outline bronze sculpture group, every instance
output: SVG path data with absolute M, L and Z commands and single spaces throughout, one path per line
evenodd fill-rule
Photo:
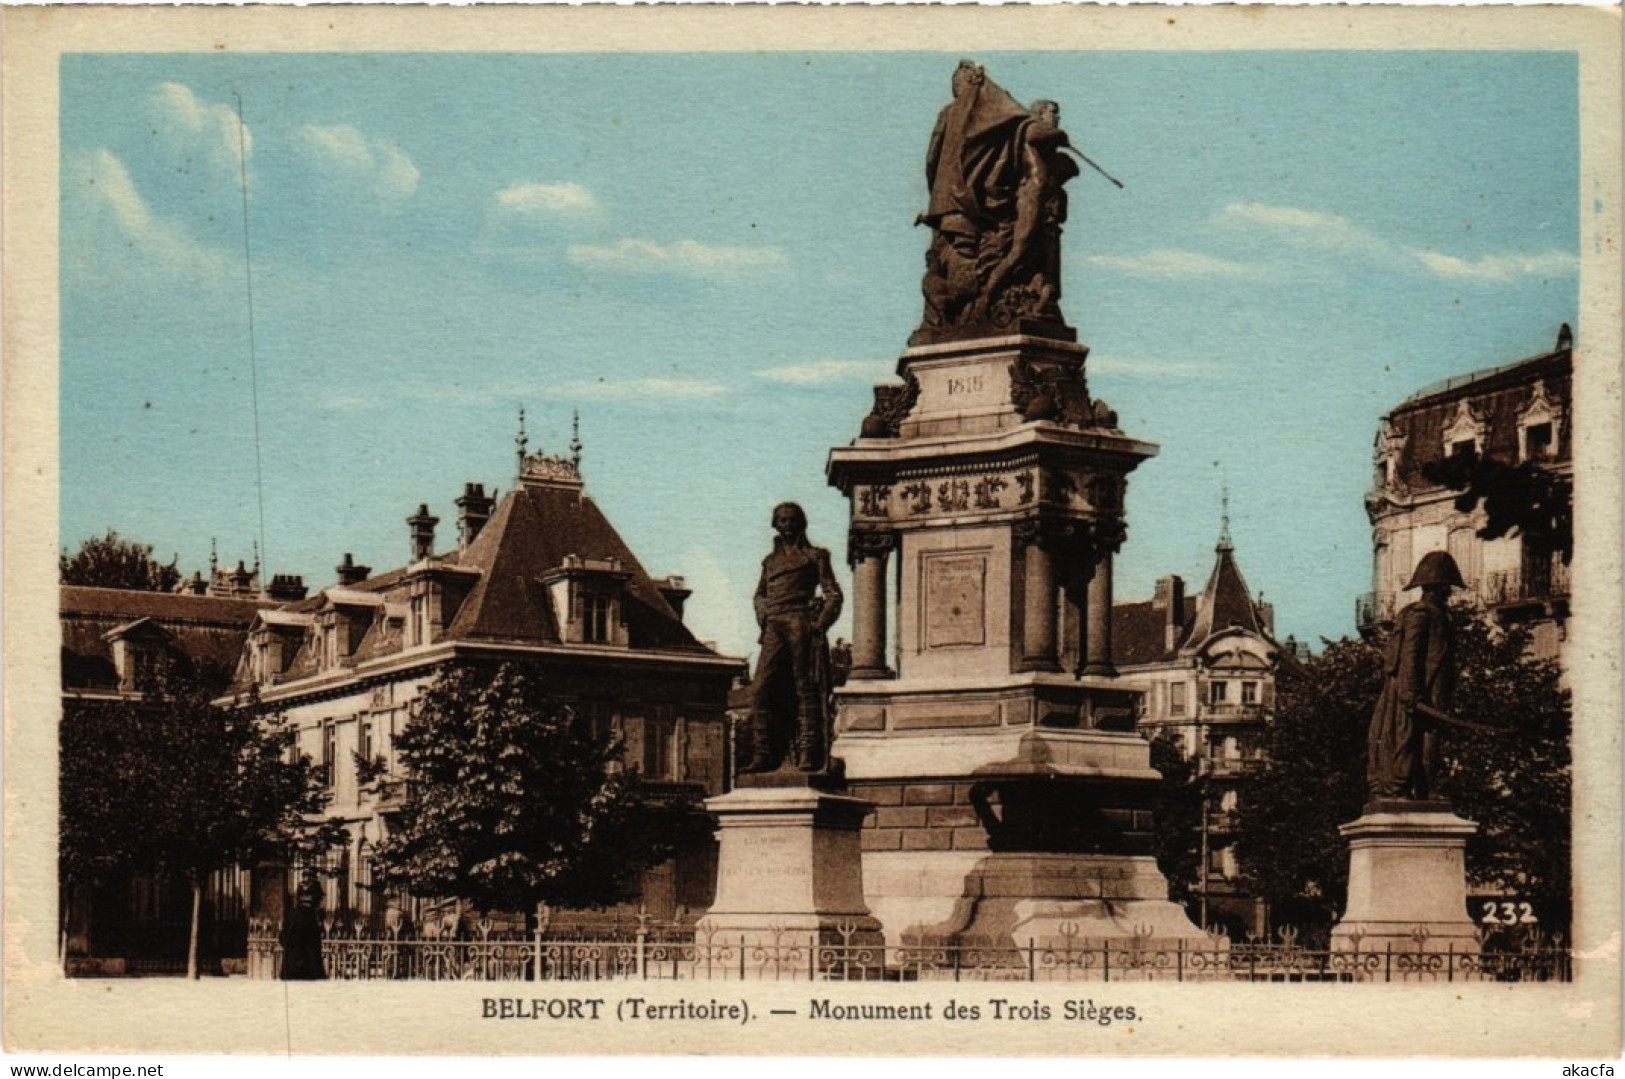
M 1046 99 L 1025 108 L 987 76 L 981 66 L 962 60 L 952 76 L 953 101 L 940 112 L 927 152 L 928 208 L 915 221 L 932 229 L 923 282 L 924 318 L 912 341 L 919 344 L 1009 330 L 1026 321 L 1064 328 L 1061 312 L 1060 237 L 1067 210 L 1063 185 L 1080 172 L 1077 164 L 1066 154 L 1071 144 L 1059 124 L 1059 105 Z

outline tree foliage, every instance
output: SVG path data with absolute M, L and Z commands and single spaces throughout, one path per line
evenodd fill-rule
M 1481 538 L 1494 541 L 1510 534 L 1523 535 L 1526 544 L 1535 549 L 1560 554 L 1565 563 L 1571 559 L 1573 543 L 1572 486 L 1571 480 L 1533 462 L 1510 464 L 1469 454 L 1438 459 L 1423 466 L 1423 477 L 1430 482 L 1461 492 L 1453 502 L 1457 512 L 1472 513 L 1482 501 L 1486 521 L 1476 534 Z
M 1570 874 L 1570 711 L 1555 663 L 1527 656 L 1527 635 L 1517 629 L 1495 630 L 1468 607 L 1450 611 L 1457 641 L 1458 679 L 1453 710 L 1462 719 L 1499 729 L 1496 734 L 1445 725 L 1440 728 L 1440 793 L 1460 815 L 1478 823 L 1480 831 L 1467 845 L 1469 884 L 1490 890 L 1505 889 L 1536 901 L 1547 923 L 1567 920 Z M 1278 680 L 1277 707 L 1269 735 L 1269 761 L 1239 805 L 1237 853 L 1250 886 L 1279 907 L 1314 910 L 1328 922 L 1342 914 L 1347 886 L 1348 850 L 1336 828 L 1360 816 L 1365 802 L 1366 731 L 1383 680 L 1381 642 L 1342 640 L 1307 662 L 1284 664 Z
M 620 746 L 605 732 L 557 701 L 541 672 L 521 664 L 503 664 L 497 667 L 459 667 L 444 671 L 419 699 L 419 710 L 394 740 L 406 784 L 405 804 L 375 851 L 376 872 L 385 887 L 401 887 L 421 897 L 462 898 L 487 911 L 523 912 L 529 918 L 539 903 L 569 907 L 601 906 L 621 899 L 642 870 L 660 861 L 704 824 L 693 812 L 648 798 L 636 773 L 619 768 Z
M 71 556 L 64 550 L 58 558 L 61 584 L 159 592 L 171 592 L 180 580 L 180 574 L 174 563 L 163 565 L 154 558 L 152 546 L 125 539 L 110 529 L 105 536 L 85 539 Z
M 1200 878 L 1200 841 L 1204 795 L 1196 761 L 1185 756 L 1175 738 L 1162 733 L 1151 740 L 1151 766 L 1161 774 L 1155 815 L 1154 852 L 1159 868 L 1168 880 L 1170 900 L 1183 903 L 1191 898 Z
M 341 839 L 339 825 L 320 820 L 328 797 L 307 757 L 290 755 L 293 733 L 254 698 L 216 705 L 211 688 L 173 666 L 154 675 L 140 698 L 109 702 L 67 702 L 61 725 L 60 869 L 65 884 L 98 883 L 117 875 L 166 875 L 185 879 L 193 887 L 194 905 L 189 971 L 197 971 L 197 922 L 202 889 L 211 873 L 231 866 L 314 857 Z

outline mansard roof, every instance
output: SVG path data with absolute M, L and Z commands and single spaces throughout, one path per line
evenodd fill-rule
M 587 560 L 617 559 L 629 574 L 622 608 L 632 647 L 707 651 L 685 627 L 626 544 L 593 501 L 576 488 L 520 485 L 509 493 L 477 537 L 461 552 L 457 565 L 481 571 L 479 579 L 444 634 L 450 639 L 524 641 L 553 644 L 561 638 L 541 575 L 562 565 L 568 555 Z
M 229 672 L 235 663 L 256 613 L 271 605 L 261 600 L 77 586 L 60 586 L 59 609 L 62 634 L 62 684 L 65 689 L 115 688 L 120 682 L 113 663 L 112 642 L 117 630 L 130 630 L 139 622 L 144 630 L 163 630 L 166 645 L 201 668 Z
M 1445 434 L 1460 419 L 1463 408 L 1484 434 L 1477 451 L 1483 457 L 1506 462 L 1518 461 L 1520 420 L 1536 396 L 1537 388 L 1560 414 L 1568 414 L 1572 379 L 1572 351 L 1565 347 L 1511 364 L 1437 382 L 1403 401 L 1384 417 L 1383 432 L 1396 445 L 1393 480 L 1416 491 L 1435 488 L 1423 475 L 1424 466 L 1446 455 Z M 1574 427 L 1571 417 L 1558 425 L 1550 452 L 1552 462 L 1566 462 L 1572 458 Z

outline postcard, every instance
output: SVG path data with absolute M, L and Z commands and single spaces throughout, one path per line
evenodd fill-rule
M 1619 1052 L 1620 68 L 1617 9 L 1135 8 L 12 8 L 5 11 L 6 1042 L 11 1051 L 287 1054 L 533 1054 L 1614 1056 Z

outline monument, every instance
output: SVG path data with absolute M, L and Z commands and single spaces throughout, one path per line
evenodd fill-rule
M 927 153 L 928 208 L 916 221 L 932 228 L 923 282 L 924 316 L 896 367 L 901 383 L 882 385 L 855 441 L 831 451 L 827 479 L 851 501 L 848 558 L 854 577 L 853 670 L 840 691 L 835 749 L 851 792 L 878 805 L 862 832 L 865 894 L 890 943 L 911 940 L 1038 942 L 1151 935 L 1159 943 L 1202 936 L 1168 894 L 1151 852 L 1156 784 L 1146 741 L 1135 731 L 1136 693 L 1115 676 L 1111 648 L 1112 559 L 1124 538 L 1126 477 L 1157 448 L 1123 434 L 1113 411 L 1087 390 L 1087 351 L 1060 312 L 1060 237 L 1067 210 L 1063 185 L 1078 174 L 1053 101 L 1024 108 L 968 60 L 952 74 L 952 101 L 939 116 Z
M 840 614 L 843 597 L 832 570 L 830 553 L 807 540 L 805 512 L 795 503 L 783 503 L 773 510 L 774 547 L 764 560 L 753 604 L 762 635 L 735 790 L 705 803 L 719 822 L 718 892 L 703 921 L 727 943 L 818 948 L 833 943 L 878 944 L 878 924 L 864 905 L 859 830 L 872 805 L 844 793 L 839 762 L 830 758 L 830 665 L 826 631 Z
M 1422 558 L 1406 590 L 1420 588 L 1424 596 L 1401 611 L 1384 651 L 1385 681 L 1368 730 L 1367 782 L 1369 799 L 1360 818 L 1339 828 L 1351 845 L 1347 909 L 1331 935 L 1334 949 L 1478 952 L 1475 927 L 1466 909 L 1465 844 L 1478 827 L 1455 814 L 1450 804 L 1437 797 L 1436 725 L 1448 721 L 1457 665 L 1447 608 L 1451 589 L 1464 587 L 1458 567 L 1449 553 L 1435 551 Z

